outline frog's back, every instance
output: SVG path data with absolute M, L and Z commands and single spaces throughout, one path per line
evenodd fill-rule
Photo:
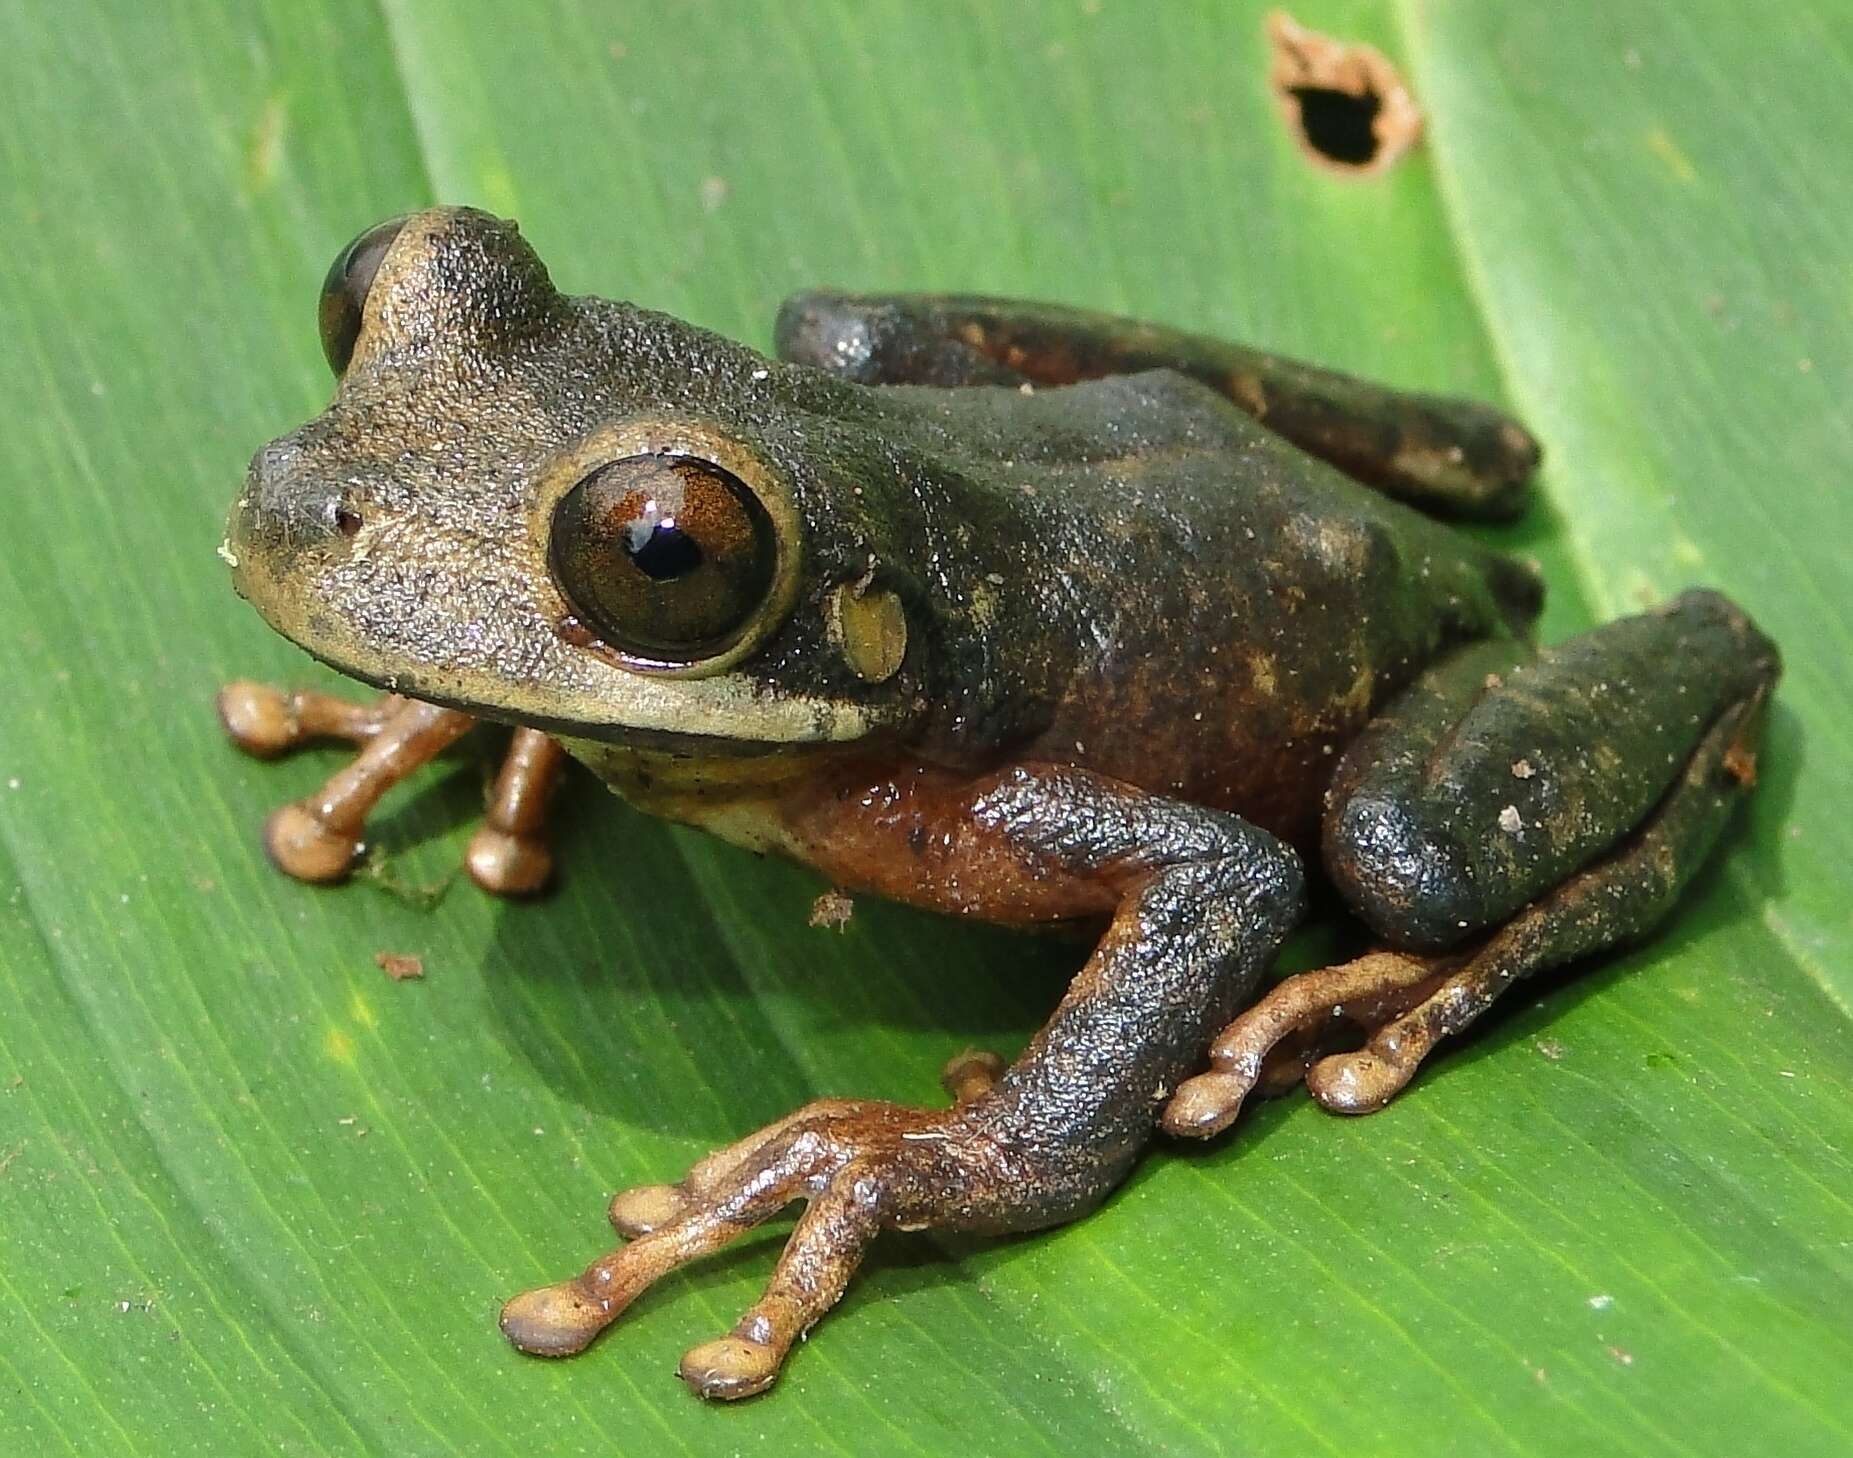
M 1166 370 L 1035 392 L 971 391 L 954 407 L 967 421 L 957 440 L 989 461 L 964 473 L 1026 518 L 1017 534 L 1032 552 L 1038 622 L 1021 624 L 1017 637 L 1028 653 L 1072 653 L 1055 707 L 1036 748 L 1048 757 L 1076 761 L 1152 790 L 1231 809 L 1295 839 L 1306 839 L 1332 759 L 1384 700 L 1454 644 L 1524 630 L 1542 600 L 1535 572 L 1346 477 L 1271 433 L 1202 385 Z

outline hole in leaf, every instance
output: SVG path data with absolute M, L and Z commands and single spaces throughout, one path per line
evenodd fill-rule
M 1339 41 L 1300 25 L 1282 11 L 1268 15 L 1267 33 L 1271 49 L 1270 83 L 1293 134 L 1307 156 L 1329 170 L 1356 176 L 1384 171 L 1420 140 L 1422 115 L 1401 76 L 1382 53 L 1367 45 Z
M 1304 142 L 1329 161 L 1352 167 L 1365 167 L 1377 158 L 1378 144 L 1373 124 L 1381 109 L 1381 99 L 1373 92 L 1357 97 L 1338 90 L 1301 86 L 1290 91 L 1299 106 L 1300 126 Z

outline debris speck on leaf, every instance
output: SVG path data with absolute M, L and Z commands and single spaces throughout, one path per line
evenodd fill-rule
M 853 900 L 839 891 L 832 889 L 819 896 L 812 907 L 808 919 L 808 924 L 815 928 L 842 930 L 851 919 L 854 909 Z
M 1534 776 L 1535 770 L 1530 761 L 1524 757 L 1512 763 L 1511 772 L 1513 776 L 1522 780 L 1528 780 Z
M 1501 829 L 1510 834 L 1519 834 L 1523 828 L 1523 821 L 1519 811 L 1515 805 L 1509 804 L 1500 811 L 1498 818 L 1498 823 Z
M 379 951 L 375 957 L 376 965 L 390 978 L 395 981 L 422 979 L 426 973 L 422 959 L 416 955 Z

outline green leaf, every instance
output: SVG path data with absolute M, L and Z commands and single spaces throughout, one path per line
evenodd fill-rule
M 1005 6 L 854 0 L 652 5 L 83 0 L 0 9 L 4 480 L 0 599 L 8 690 L 0 730 L 0 1290 L 15 1324 L 0 1353 L 0 1435 L 16 1453 L 1047 1452 L 1648 1453 L 1848 1451 L 1853 1288 L 1853 977 L 1844 869 L 1853 858 L 1845 473 L 1853 459 L 1853 187 L 1853 32 L 1831 0 L 1755 15 L 1723 0 L 1546 7 L 1501 0 L 1317 0 L 1299 18 L 1401 60 L 1430 119 L 1427 145 L 1374 182 L 1319 173 L 1291 145 L 1267 94 L 1259 7 L 1060 0 Z M 776 300 L 799 285 L 994 289 L 1180 321 L 1411 385 L 1508 400 L 1548 443 L 1545 511 L 1495 539 L 1544 559 L 1556 636 L 1702 580 L 1739 596 L 1788 657 L 1755 805 L 1659 941 L 1531 990 L 1382 1115 L 1340 1122 L 1296 1097 L 1264 1107 L 1208 1152 L 1161 1147 L 1099 1215 L 1035 1239 L 951 1246 L 892 1238 L 768 1399 L 730 1410 L 692 1401 L 671 1375 L 679 1351 L 728 1327 L 767 1273 L 776 1233 L 663 1285 L 584 1359 L 549 1365 L 510 1352 L 492 1324 L 499 1299 L 597 1253 L 610 1190 L 674 1175 L 708 1148 L 825 1091 L 930 1100 L 942 1058 L 970 1043 L 1015 1049 L 1059 991 L 1075 952 L 863 902 L 842 936 L 806 927 L 815 878 L 640 819 L 579 782 L 562 814 L 563 889 L 540 906 L 501 906 L 458 884 L 433 909 L 370 884 L 320 893 L 277 878 L 254 842 L 265 807 L 317 784 L 332 755 L 259 766 L 221 743 L 210 698 L 231 675 L 326 681 L 232 598 L 213 546 L 248 453 L 320 408 L 328 389 L 311 319 L 316 282 L 339 244 L 377 218 L 440 199 L 515 213 L 565 287 L 624 295 L 765 344 Z M 466 753 L 401 797 L 379 831 L 405 884 L 438 883 L 455 867 L 485 762 Z M 421 956 L 424 981 L 388 982 L 375 952 Z

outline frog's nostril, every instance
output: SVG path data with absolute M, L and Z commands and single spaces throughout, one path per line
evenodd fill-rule
M 341 549 L 361 532 L 365 518 L 355 503 L 352 482 L 328 478 L 313 455 L 298 442 L 287 437 L 263 447 L 253 456 L 242 491 L 231 516 L 230 550 L 261 551 L 279 560 L 296 552 Z

